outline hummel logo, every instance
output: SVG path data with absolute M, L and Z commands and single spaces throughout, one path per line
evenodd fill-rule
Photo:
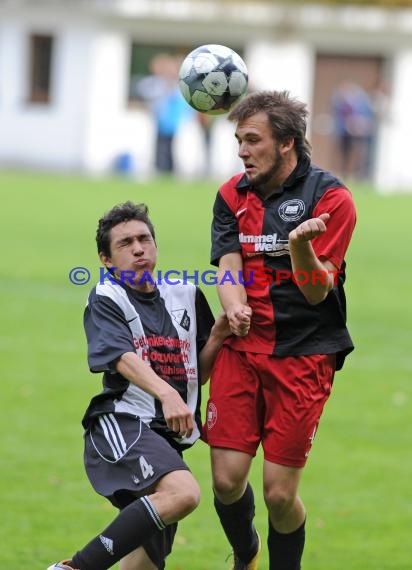
M 109 554 L 114 555 L 113 546 L 113 540 L 110 539 L 102 535 L 99 535 L 100 540 L 104 547 L 105 547 Z

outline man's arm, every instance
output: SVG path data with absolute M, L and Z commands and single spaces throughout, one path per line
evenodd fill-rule
M 305 221 L 295 228 L 289 235 L 289 247 L 292 266 L 292 270 L 295 276 L 295 280 L 300 290 L 305 297 L 309 304 L 315 305 L 323 301 L 333 287 L 338 268 L 331 262 L 327 260 L 323 262 L 317 257 L 311 244 L 311 240 L 320 235 L 326 232 L 326 224 L 331 216 L 327 213 L 323 213 L 317 218 L 312 218 Z
M 238 336 L 245 336 L 248 332 L 250 327 L 252 312 L 251 308 L 247 305 L 247 295 L 244 285 L 240 282 L 239 275 L 242 275 L 243 267 L 242 257 L 240 252 L 234 252 L 221 256 L 219 263 L 219 267 L 217 275 L 218 279 L 217 291 L 220 301 L 228 319 L 231 332 Z M 230 273 L 231 279 L 220 283 L 226 272 Z M 230 281 L 235 281 L 235 285 Z
M 127 352 L 122 354 L 115 364 L 116 371 L 133 384 L 150 394 L 161 402 L 164 415 L 168 428 L 182 436 L 185 435 L 190 438 L 194 426 L 192 413 L 182 399 L 178 392 L 165 381 L 157 375 L 149 365 L 142 360 L 133 352 Z
M 305 221 L 294 229 L 289 235 L 289 246 L 293 272 L 302 271 L 301 275 L 295 273 L 295 282 L 300 278 L 308 283 L 298 285 L 301 291 L 309 303 L 316 304 L 323 301 L 337 281 L 338 270 L 340 270 L 356 223 L 356 211 L 352 196 L 348 189 L 344 187 L 336 187 L 327 191 L 318 202 L 313 212 L 313 218 Z
M 231 333 L 228 320 L 225 314 L 221 313 L 217 318 L 215 323 L 212 328 L 208 339 L 206 343 L 199 354 L 199 363 L 201 383 L 204 384 L 209 379 L 212 367 L 218 352 L 224 341 Z

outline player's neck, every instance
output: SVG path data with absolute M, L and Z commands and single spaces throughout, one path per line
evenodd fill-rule
M 298 161 L 295 153 L 291 153 L 289 156 L 285 157 L 280 164 L 278 169 L 273 174 L 269 180 L 265 181 L 261 184 L 259 184 L 258 189 L 259 194 L 263 197 L 266 198 L 273 194 L 279 193 L 284 183 L 289 177 L 292 173 L 296 167 Z

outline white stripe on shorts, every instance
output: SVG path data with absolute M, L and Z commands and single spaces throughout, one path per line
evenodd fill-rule
M 122 436 L 120 442 L 118 441 L 116 433 L 120 431 L 115 418 L 109 418 L 107 414 L 105 414 L 98 417 L 101 426 L 106 440 L 110 446 L 112 450 L 115 459 L 117 460 L 121 458 L 126 452 L 126 445 Z M 113 419 L 114 427 L 110 420 Z
M 90 430 L 90 440 L 97 454 L 105 461 L 111 463 L 116 463 L 125 457 L 129 450 L 133 448 L 140 438 L 142 429 L 142 421 L 138 418 L 133 418 L 137 423 L 137 431 L 135 439 L 128 446 L 125 440 L 119 423 L 115 415 L 111 413 L 98 416 L 98 420 L 103 432 L 103 437 L 110 447 L 113 455 L 113 460 L 110 459 L 107 454 L 100 451 L 93 438 L 93 429 Z
M 112 413 L 109 413 L 107 417 L 111 420 L 115 429 L 121 445 L 124 451 L 128 450 L 127 449 L 127 445 L 124 439 L 119 425 L 115 417 Z

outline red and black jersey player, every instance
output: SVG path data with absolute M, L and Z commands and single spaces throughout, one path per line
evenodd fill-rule
M 220 350 L 212 371 L 205 438 L 210 445 L 216 510 L 234 553 L 234 569 L 256 569 L 260 547 L 260 538 L 254 526 L 254 496 L 248 480 L 250 465 L 260 443 L 264 453 L 263 479 L 264 497 L 269 516 L 268 542 L 270 570 L 299 570 L 304 546 L 306 510 L 297 492 L 299 483 L 322 412 L 331 390 L 335 371 L 342 368 L 345 357 L 354 348 L 346 326 L 345 277 L 345 255 L 357 219 L 351 193 L 339 179 L 311 163 L 311 148 L 306 138 L 307 107 L 287 92 L 264 91 L 251 93 L 228 116 L 236 125 L 235 135 L 245 171 L 233 177 L 220 188 L 214 205 L 212 229 L 212 263 L 218 266 L 218 294 L 229 321 L 233 335 L 227 338 Z

